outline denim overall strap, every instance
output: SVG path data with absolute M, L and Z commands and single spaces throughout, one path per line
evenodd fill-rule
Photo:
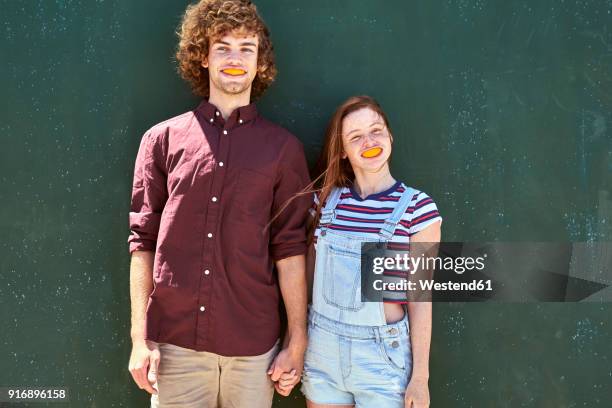
M 341 187 L 335 187 L 332 191 L 326 201 L 326 205 L 322 208 L 319 223 L 320 228 L 321 232 L 325 230 L 329 224 L 330 226 L 336 217 L 335 209 L 340 197 L 342 189 Z
M 379 234 L 380 238 L 386 241 L 391 240 L 394 234 L 395 230 L 403 215 L 406 211 L 411 201 L 413 196 L 416 192 L 416 190 L 408 186 L 397 203 L 396 207 L 392 213 L 384 222 Z

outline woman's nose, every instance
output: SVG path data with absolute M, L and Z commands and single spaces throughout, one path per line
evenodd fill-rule
M 366 146 L 370 146 L 375 144 L 375 137 L 371 134 L 369 133 L 365 135 L 364 141 L 364 145 Z

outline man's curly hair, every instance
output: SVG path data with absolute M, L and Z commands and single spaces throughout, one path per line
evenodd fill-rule
M 207 57 L 210 43 L 235 30 L 244 30 L 251 34 L 257 35 L 259 39 L 258 54 L 258 71 L 252 85 L 251 97 L 254 99 L 262 95 L 275 78 L 277 71 L 274 59 L 273 48 L 267 27 L 257 12 L 256 6 L 250 1 L 244 0 L 200 0 L 199 2 L 188 6 L 183 17 L 178 33 L 179 43 L 176 55 L 179 73 L 191 86 L 195 94 L 205 97 L 209 97 L 209 76 L 208 69 L 202 67 L 203 59 Z

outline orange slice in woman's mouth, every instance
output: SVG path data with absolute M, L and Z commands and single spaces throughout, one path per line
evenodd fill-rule
M 378 147 L 374 147 L 367 150 L 362 153 L 361 156 L 365 158 L 371 158 L 379 156 L 382 152 L 382 148 Z
M 246 73 L 244 70 L 235 68 L 230 68 L 222 70 L 222 72 L 228 74 L 228 75 L 237 76 L 242 75 Z

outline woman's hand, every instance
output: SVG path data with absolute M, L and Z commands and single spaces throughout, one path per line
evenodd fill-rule
M 300 345 L 292 347 L 291 345 L 282 350 L 274 359 L 267 373 L 270 377 L 272 382 L 274 383 L 274 387 L 279 394 L 284 396 L 288 396 L 293 388 L 300 380 L 304 362 L 305 345 L 302 346 L 301 344 L 307 344 L 307 339 L 302 342 L 300 340 Z
M 405 408 L 428 408 L 430 404 L 430 400 L 428 384 L 428 379 L 424 377 L 412 377 L 407 387 L 405 394 Z
M 279 394 L 283 396 L 288 396 L 291 392 L 295 385 L 299 383 L 300 379 L 296 374 L 296 370 L 295 369 L 288 373 L 282 373 L 278 381 L 274 383 L 274 387 Z

